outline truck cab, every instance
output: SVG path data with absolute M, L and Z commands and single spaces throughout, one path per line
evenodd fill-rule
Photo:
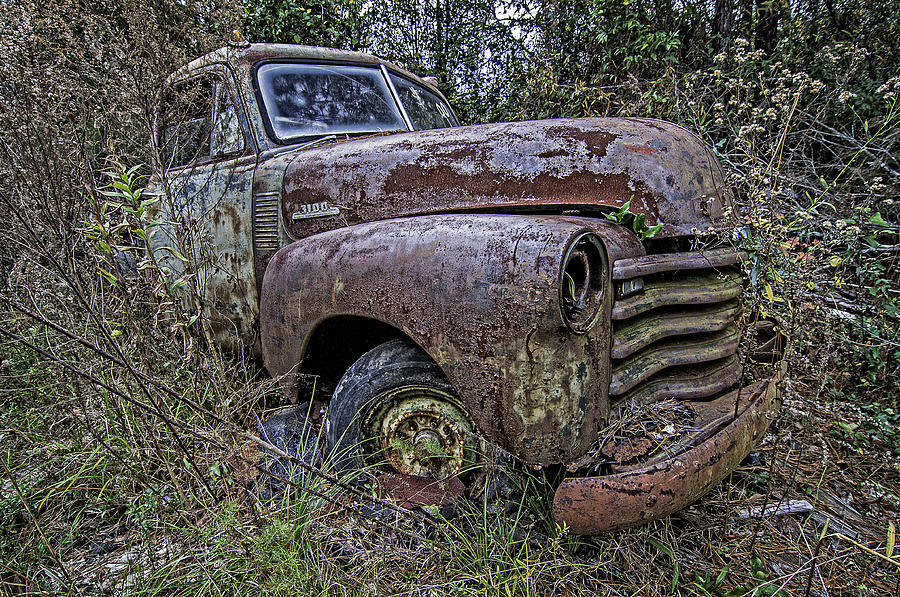
M 272 44 L 250 44 L 218 50 L 190 63 L 171 76 L 156 129 L 162 176 L 155 184 L 164 232 L 155 236 L 153 249 L 173 271 L 191 271 L 194 291 L 185 303 L 204 318 L 217 341 L 232 351 L 255 351 L 292 402 L 313 386 L 328 399 L 324 452 L 341 471 L 372 467 L 386 493 L 401 486 L 442 503 L 475 486 L 487 445 L 507 452 L 526 465 L 564 470 L 555 490 L 554 515 L 573 532 L 588 534 L 629 526 L 667 515 L 695 500 L 733 470 L 759 439 L 780 402 L 780 367 L 785 342 L 776 325 L 743 311 L 742 253 L 727 242 L 734 224 L 732 195 L 715 154 L 698 136 L 672 123 L 646 118 L 579 118 L 460 126 L 447 100 L 433 84 L 374 56 L 332 49 Z M 739 349 L 746 329 L 761 336 L 769 371 L 749 382 L 747 352 Z M 637 434 L 628 426 L 646 416 L 672 419 L 657 432 Z

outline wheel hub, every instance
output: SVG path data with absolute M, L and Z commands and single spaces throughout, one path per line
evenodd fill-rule
M 380 441 L 380 448 L 393 468 L 403 474 L 440 480 L 459 474 L 464 468 L 467 456 L 471 458 L 472 442 L 472 426 L 463 411 L 449 394 L 433 388 L 406 387 L 393 390 L 383 409 L 377 409 L 367 426 Z

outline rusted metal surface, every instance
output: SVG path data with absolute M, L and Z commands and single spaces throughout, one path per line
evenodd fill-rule
M 611 395 L 617 402 L 640 403 L 669 398 L 704 398 L 733 386 L 740 378 L 740 367 L 730 357 L 736 353 L 739 340 L 738 326 L 742 311 L 738 297 L 742 288 L 740 272 L 732 265 L 741 261 L 743 254 L 731 248 L 708 251 L 639 256 L 617 260 L 612 270 L 639 277 L 643 284 L 643 292 L 616 301 L 612 311 L 613 329 Z
M 629 247 L 619 225 L 587 218 L 477 215 L 429 216 L 356 225 L 313 236 L 284 248 L 271 260 L 263 283 L 261 322 L 264 363 L 273 376 L 285 375 L 286 392 L 293 392 L 291 377 L 303 359 L 305 345 L 314 327 L 338 314 L 370 317 L 394 326 L 427 352 L 444 371 L 476 426 L 489 439 L 531 464 L 561 463 L 585 453 L 608 409 L 610 292 L 604 293 L 603 316 L 590 332 L 576 336 L 565 326 L 561 315 L 559 281 L 563 256 L 572 240 L 590 230 L 621 252 Z
M 733 324 L 740 317 L 741 309 L 740 303 L 734 300 L 695 310 L 687 318 L 683 312 L 663 312 L 654 314 L 632 321 L 618 330 L 615 335 L 612 350 L 612 358 L 617 359 L 626 358 L 641 348 L 668 336 L 720 331 Z
M 620 364 L 613 371 L 610 386 L 610 394 L 620 395 L 630 390 L 654 374 L 668 367 L 694 364 L 726 357 L 736 352 L 740 338 L 739 332 L 733 328 L 689 340 L 677 339 L 654 345 L 651 349 L 640 353 Z
M 354 140 L 305 150 L 302 158 L 291 163 L 285 174 L 283 217 L 293 238 L 301 238 L 339 226 L 402 216 L 477 210 L 497 212 L 578 210 L 582 215 L 601 214 L 631 201 L 630 211 L 646 215 L 648 223 L 663 222 L 662 236 L 690 234 L 730 224 L 731 199 L 718 164 L 704 143 L 681 127 L 658 120 L 630 118 L 583 118 L 492 124 L 395 134 Z M 340 216 L 293 222 L 291 218 L 306 205 L 323 203 L 340 208 Z M 650 144 L 660 149 L 649 153 L 634 150 Z
M 631 318 L 653 309 L 676 305 L 697 305 L 722 302 L 737 298 L 742 294 L 743 286 L 740 273 L 736 271 L 729 272 L 725 271 L 691 276 L 683 276 L 673 280 L 645 281 L 642 293 L 616 301 L 612 313 L 612 320 L 623 320 Z
M 297 158 L 296 152 L 279 152 L 270 150 L 261 153 L 254 174 L 252 193 L 253 217 L 253 251 L 255 282 L 260 290 L 267 264 L 273 255 L 282 247 L 292 242 L 281 223 L 281 201 L 284 171 L 288 163 Z
M 252 70 L 259 61 L 273 59 L 322 61 L 383 66 L 412 80 L 422 81 L 416 75 L 372 55 L 326 48 L 283 44 L 251 44 L 244 46 L 228 46 L 198 58 L 175 72 L 167 81 L 169 87 L 201 74 L 212 74 L 227 81 L 237 112 L 237 122 L 246 138 L 246 151 L 236 163 L 232 158 L 207 160 L 167 172 L 174 200 L 170 205 L 161 205 L 165 235 L 160 235 L 156 245 L 191 250 L 193 259 L 203 253 L 194 276 L 199 296 L 192 297 L 185 293 L 185 307 L 192 312 L 199 304 L 211 326 L 214 338 L 226 348 L 237 351 L 258 346 L 258 292 L 267 262 L 277 250 L 291 242 L 280 217 L 285 168 L 289 162 L 302 156 L 302 145 L 279 146 L 267 136 L 252 84 Z M 183 263 L 162 252 L 166 266 L 178 275 L 184 272 Z M 346 220 L 338 219 L 334 225 L 346 225 Z M 157 184 L 150 192 L 161 192 Z
M 189 246 L 200 259 L 190 275 L 200 295 L 195 297 L 220 341 L 234 349 L 253 343 L 259 325 L 265 367 L 282 382 L 287 398 L 297 398 L 297 376 L 304 368 L 311 336 L 339 318 L 364 318 L 415 342 L 442 368 L 479 433 L 530 465 L 562 464 L 575 471 L 595 454 L 598 431 L 614 412 L 682 400 L 689 413 L 682 434 L 627 438 L 603 448 L 616 474 L 563 481 L 557 492 L 553 513 L 574 532 L 591 534 L 664 516 L 694 500 L 735 467 L 765 427 L 780 398 L 774 382 L 740 390 L 741 359 L 737 357 L 741 253 L 728 248 L 649 256 L 634 233 L 601 217 L 627 203 L 650 224 L 662 223 L 661 237 L 690 236 L 733 224 L 731 191 L 711 150 L 693 134 L 671 123 L 641 118 L 566 119 L 482 125 L 347 139 L 330 136 L 310 144 L 280 145 L 267 135 L 253 84 L 253 69 L 261 60 L 278 59 L 368 64 L 422 80 L 372 56 L 329 49 L 278 45 L 227 47 L 190 63 L 171 82 L 208 71 L 229 81 L 247 151 L 175 171 L 167 217 L 180 225 L 184 237 L 165 240 Z M 458 472 L 466 450 L 455 445 L 464 433 L 444 431 L 445 419 L 412 402 L 385 417 L 383 452 L 398 470 L 418 475 L 387 473 L 377 479 L 379 491 L 410 507 L 424 503 L 443 505 L 464 494 Z M 753 357 L 770 363 L 782 357 L 780 335 L 762 325 Z M 448 456 L 433 467 L 426 465 L 436 445 Z M 732 421 L 739 395 L 742 414 Z M 176 275 L 184 266 L 169 258 Z M 565 271 L 565 259 L 581 260 Z
M 720 168 L 707 147 L 692 134 L 673 124 L 647 119 L 572 119 L 486 125 L 375 136 L 361 139 L 330 139 L 319 145 L 280 146 L 267 136 L 253 85 L 253 66 L 267 59 L 301 60 L 381 65 L 415 80 L 419 78 L 376 57 L 331 49 L 271 44 L 253 44 L 243 47 L 230 46 L 197 59 L 172 76 L 171 83 L 214 69 L 233 81 L 233 95 L 248 142 L 248 158 L 256 154 L 255 167 L 238 177 L 243 187 L 234 213 L 204 203 L 204 213 L 242 231 L 223 236 L 216 232 L 204 245 L 234 247 L 214 272 L 224 282 L 211 284 L 215 292 L 202 291 L 200 297 L 219 334 L 233 345 L 252 345 L 256 340 L 257 295 L 268 262 L 277 250 L 289 242 L 341 227 L 403 216 L 468 211 L 551 213 L 575 211 L 584 215 L 597 215 L 631 201 L 631 209 L 665 225 L 660 235 L 686 234 L 730 224 L 731 198 Z M 233 181 L 208 183 L 196 176 L 190 185 L 203 187 L 199 193 L 211 197 L 221 194 L 219 187 Z M 186 205 L 186 213 L 202 215 L 195 205 Z
M 623 396 L 615 397 L 616 402 L 613 406 L 615 410 L 636 406 L 645 405 L 664 397 L 671 399 L 703 399 L 734 386 L 741 380 L 743 367 L 737 354 L 723 359 L 671 370 L 656 376 L 651 380 L 637 387 Z
M 453 476 L 443 480 L 437 480 L 403 474 L 386 472 L 378 476 L 376 480 L 378 496 L 383 499 L 391 499 L 397 502 L 403 508 L 411 509 L 423 505 L 442 507 L 451 504 L 463 496 L 465 491 L 465 486 L 458 476 Z
M 365 438 L 379 438 L 376 457 L 382 461 L 386 458 L 393 469 L 403 474 L 424 478 L 439 480 L 447 479 L 460 473 L 477 450 L 475 431 L 469 419 L 451 395 L 431 387 L 406 386 L 395 390 L 382 397 L 383 405 L 373 410 L 360 424 Z
M 746 259 L 746 254 L 731 248 L 723 248 L 686 254 L 682 253 L 653 255 L 621 260 L 614 265 L 613 272 L 613 279 L 620 280 L 649 275 L 665 271 L 680 270 L 689 270 L 724 267 L 738 263 Z
M 566 478 L 556 491 L 553 504 L 554 517 L 558 522 L 566 524 L 570 532 L 576 534 L 595 534 L 633 526 L 666 516 L 683 508 L 704 494 L 736 467 L 766 430 L 781 400 L 778 379 L 742 389 L 744 409 L 736 419 L 701 443 L 675 456 L 650 464 L 641 465 L 619 473 L 598 477 Z M 724 413 L 729 406 L 733 409 L 740 390 L 734 390 L 716 401 Z
M 162 221 L 150 243 L 162 267 L 167 269 L 172 280 L 184 277 L 183 306 L 189 312 L 194 312 L 199 308 L 215 340 L 226 349 L 236 352 L 252 348 L 257 342 L 258 291 L 254 276 L 252 247 L 250 241 L 252 231 L 250 193 L 255 163 L 253 155 L 189 166 L 168 172 L 166 192 L 158 181 L 146 194 L 160 196 L 160 201 L 151 217 Z M 187 262 L 179 258 L 180 253 L 191 260 Z M 195 289 L 197 293 L 187 292 L 187 287 Z

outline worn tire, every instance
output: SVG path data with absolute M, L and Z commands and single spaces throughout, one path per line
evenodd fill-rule
M 403 340 L 394 340 L 377 346 L 360 357 L 347 371 L 338 383 L 330 403 L 326 419 L 325 448 L 326 462 L 330 461 L 335 470 L 346 473 L 362 470 L 367 467 L 385 470 L 393 469 L 384 457 L 381 437 L 377 433 L 368 433 L 367 428 L 381 426 L 371 423 L 372 418 L 380 416 L 383 410 L 391 408 L 397 392 L 403 392 L 408 388 L 425 388 L 455 398 L 455 392 L 441 370 L 427 354 L 415 345 Z

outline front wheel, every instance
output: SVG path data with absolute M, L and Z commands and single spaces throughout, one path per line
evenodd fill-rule
M 326 416 L 325 451 L 336 469 L 343 472 L 367 469 L 377 475 L 386 471 L 421 479 L 441 481 L 457 477 L 464 479 L 471 476 L 481 459 L 482 446 L 475 433 L 474 427 L 443 373 L 427 354 L 416 346 L 403 340 L 395 340 L 380 345 L 361 356 L 347 371 L 337 385 Z

